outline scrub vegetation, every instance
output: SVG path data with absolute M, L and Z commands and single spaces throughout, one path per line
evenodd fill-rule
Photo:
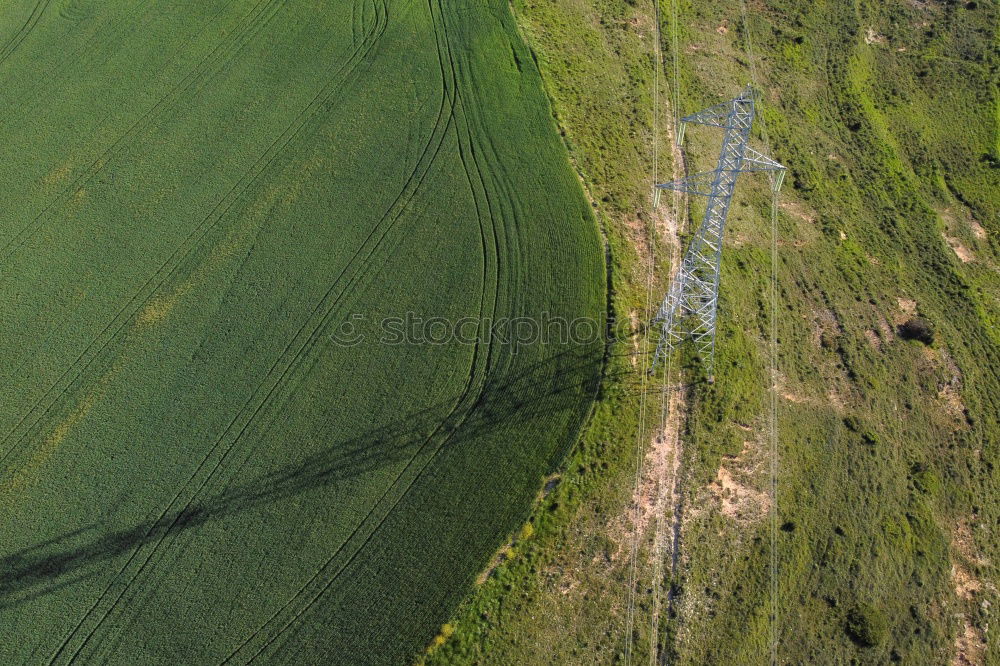
M 765 2 L 747 2 L 772 156 L 790 167 L 778 216 L 778 419 L 780 454 L 778 511 L 779 663 L 992 663 L 1000 653 L 997 620 L 1000 550 L 1000 328 L 1000 126 L 998 9 L 993 2 Z M 716 384 L 699 383 L 697 363 L 687 360 L 682 547 L 677 577 L 662 582 L 676 594 L 673 611 L 651 628 L 652 564 L 644 541 L 632 656 L 642 664 L 654 640 L 672 664 L 752 664 L 766 662 L 769 646 L 769 518 L 767 437 L 770 250 L 770 197 L 764 180 L 747 177 L 737 187 L 724 252 Z M 503 561 L 455 617 L 453 636 L 434 652 L 436 663 L 615 663 L 624 659 L 628 570 L 632 530 L 638 371 L 629 365 L 635 335 L 612 340 L 612 367 L 587 431 L 531 517 L 535 533 Z M 654 11 L 650 2 L 519 0 L 514 11 L 538 59 L 565 141 L 611 241 L 614 314 L 641 322 L 653 315 L 645 296 L 648 225 L 656 225 L 658 292 L 662 294 L 670 235 L 649 212 Z M 671 40 L 677 32 L 682 114 L 730 97 L 750 80 L 739 2 L 679 3 L 680 22 L 673 24 L 667 0 L 661 2 L 664 96 L 673 75 Z M 717 135 L 689 130 L 686 154 L 690 171 L 711 168 L 717 155 Z M 660 180 L 671 178 L 665 131 L 673 111 L 664 108 L 660 123 Z M 648 418 L 657 419 L 660 402 L 653 399 Z

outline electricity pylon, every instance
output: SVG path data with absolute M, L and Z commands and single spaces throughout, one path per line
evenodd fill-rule
M 740 173 L 755 171 L 777 171 L 771 185 L 776 193 L 780 189 L 786 167 L 748 146 L 754 115 L 754 100 L 752 87 L 748 86 L 739 96 L 681 119 L 677 137 L 678 146 L 682 144 L 686 127 L 690 123 L 724 128 L 721 153 L 715 170 L 696 174 L 675 182 L 655 185 L 659 189 L 666 189 L 707 196 L 708 202 L 704 216 L 684 257 L 682 264 L 652 322 L 653 327 L 660 323 L 662 328 L 651 368 L 651 373 L 662 357 L 688 338 L 692 339 L 703 361 L 709 381 L 714 381 L 714 353 L 723 232 L 735 185 Z

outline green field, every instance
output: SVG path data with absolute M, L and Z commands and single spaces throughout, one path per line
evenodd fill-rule
M 531 52 L 522 43 L 506 2 L 358 0 L 354 2 L 30 0 L 7 3 L 0 15 L 0 454 L 0 663 L 403 663 L 423 651 L 502 542 L 521 525 L 542 482 L 574 441 L 601 374 L 603 343 L 521 345 L 483 334 L 478 344 L 380 344 L 378 321 L 403 314 L 491 320 L 517 316 L 604 317 L 604 255 L 590 206 L 567 162 Z M 363 342 L 345 348 L 330 336 L 355 321 Z

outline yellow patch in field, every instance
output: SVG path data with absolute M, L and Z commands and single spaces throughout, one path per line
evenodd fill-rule
M 145 328 L 164 320 L 173 308 L 177 299 L 173 294 L 167 297 L 156 297 L 144 306 L 137 316 L 136 321 L 136 328 Z
M 197 275 L 194 275 L 179 285 L 169 294 L 152 298 L 140 311 L 136 318 L 134 330 L 141 330 L 163 321 L 167 318 L 176 305 L 178 301 L 194 287 Z
M 71 172 L 71 164 L 67 162 L 67 163 L 54 167 L 42 180 L 42 185 L 50 186 L 58 183 L 65 179 Z
M 97 401 L 111 378 L 116 372 L 118 368 L 112 368 L 101 379 L 95 388 L 83 397 L 71 413 L 59 423 L 46 435 L 41 444 L 24 465 L 17 469 L 13 475 L 0 483 L 0 496 L 21 492 L 30 486 L 37 478 L 37 470 L 48 461 L 66 438 L 74 427 L 81 422 Z
M 173 306 L 171 300 L 157 298 L 146 305 L 139 313 L 136 320 L 136 324 L 139 329 L 156 323 L 166 318 Z
M 77 424 L 81 422 L 103 393 L 105 388 L 119 371 L 125 359 L 121 356 L 69 415 L 52 429 L 26 463 L 5 480 L 0 481 L 0 498 L 23 491 L 35 482 L 39 468 L 49 460 Z M 214 248 L 206 261 L 199 265 L 188 278 L 167 294 L 153 297 L 137 314 L 132 328 L 132 332 L 142 332 L 166 320 L 182 297 L 189 292 L 212 270 L 222 261 L 247 242 L 258 226 L 250 224 L 243 224 L 234 229 L 222 243 Z M 288 191 L 282 188 L 271 187 L 253 209 L 260 217 Z M 72 197 L 73 202 L 82 201 L 86 196 L 86 190 L 80 188 Z

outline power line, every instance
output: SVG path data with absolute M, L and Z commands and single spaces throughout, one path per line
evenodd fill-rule
M 674 278 L 653 322 L 661 324 L 661 335 L 653 360 L 653 369 L 665 354 L 671 361 L 674 349 L 686 339 L 693 339 L 703 361 L 709 381 L 714 381 L 714 355 L 722 243 L 727 214 L 738 175 L 745 171 L 767 171 L 771 186 L 771 201 L 769 351 L 770 396 L 768 413 L 769 493 L 770 498 L 769 599 L 769 655 L 771 664 L 777 664 L 778 602 L 777 549 L 778 489 L 777 364 L 777 204 L 777 197 L 786 169 L 772 159 L 749 147 L 748 143 L 754 120 L 756 93 L 760 91 L 757 62 L 745 0 L 740 0 L 745 46 L 752 84 L 738 97 L 679 120 L 677 142 L 682 145 L 686 124 L 693 123 L 724 128 L 723 147 L 715 170 L 657 186 L 677 192 L 708 196 L 708 203 L 704 217 L 686 254 L 678 275 Z M 674 87 L 674 99 L 679 110 L 679 75 L 676 0 L 672 0 Z M 765 118 L 761 113 L 759 123 L 765 151 L 770 153 L 770 141 Z
M 653 222 L 660 189 L 672 189 L 675 221 L 679 219 L 678 195 L 683 192 L 709 197 L 705 215 L 652 323 L 661 325 L 661 333 L 648 374 L 652 374 L 663 355 L 667 355 L 667 372 L 661 395 L 661 430 L 665 438 L 673 400 L 667 401 L 674 349 L 687 338 L 693 340 L 704 364 L 710 382 L 714 380 L 714 358 L 723 232 L 738 174 L 749 171 L 766 171 L 771 184 L 771 256 L 769 365 L 771 385 L 768 421 L 770 465 L 770 612 L 769 617 L 770 663 L 777 664 L 777 487 L 778 449 L 776 384 L 777 376 L 777 195 L 787 168 L 748 145 L 755 117 L 756 94 L 760 91 L 757 64 L 745 0 L 740 0 L 746 50 L 752 83 L 736 98 L 686 117 L 680 118 L 679 15 L 677 0 L 671 0 L 671 35 L 673 78 L 673 109 L 678 129 L 676 142 L 682 151 L 685 128 L 689 123 L 720 127 L 724 132 L 721 152 L 715 170 L 657 185 L 658 152 L 659 70 L 661 63 L 660 9 L 658 0 L 654 0 L 655 24 L 653 118 Z M 651 619 L 650 664 L 656 664 L 659 646 L 657 640 L 662 563 L 660 559 L 661 503 L 663 488 L 657 485 L 653 615 Z M 632 652 L 639 539 L 639 514 L 637 502 L 627 611 L 625 664 L 630 662 Z M 638 499 L 642 466 L 642 443 L 645 430 L 647 385 L 642 378 L 635 489 Z M 653 224 L 649 229 L 650 269 L 647 279 L 646 311 L 650 304 L 655 246 Z M 766 153 L 771 146 L 764 117 L 760 114 L 759 123 Z M 671 549 L 678 548 L 676 534 Z
M 771 245 L 770 260 L 771 264 L 769 342 L 769 368 L 771 380 L 768 421 L 769 477 L 770 512 L 769 519 L 769 562 L 770 568 L 769 591 L 769 632 L 770 664 L 777 665 L 778 623 L 778 599 L 779 591 L 777 550 L 778 542 L 778 477 L 779 451 L 777 413 L 777 317 L 778 303 L 777 276 L 778 264 L 777 241 L 777 187 L 772 187 L 773 192 L 771 204 Z M 754 85 L 759 86 L 757 62 L 753 46 L 753 33 L 750 23 L 745 0 L 740 0 L 747 57 Z M 770 142 L 765 118 L 762 113 L 760 127 L 765 150 L 770 151 Z
M 640 544 L 640 504 L 639 497 L 641 490 L 642 468 L 646 413 L 648 355 L 643 353 L 639 420 L 636 447 L 636 470 L 633 499 L 635 503 L 633 514 L 634 531 L 626 610 L 626 641 L 624 653 L 624 661 L 627 666 L 632 658 L 634 622 L 636 599 L 636 588 L 638 584 L 638 552 Z M 653 92 L 652 140 L 653 146 L 652 183 L 656 184 L 658 163 L 658 121 L 659 65 L 658 58 L 659 24 L 654 29 Z M 648 312 L 652 301 L 653 274 L 655 261 L 655 214 L 656 202 L 654 198 L 651 208 L 651 218 L 648 229 L 649 264 L 647 274 L 647 285 L 644 312 Z M 658 0 L 653 0 L 655 9 L 658 14 Z M 644 337 L 642 344 L 648 347 L 648 339 Z
M 770 595 L 770 664 L 777 665 L 778 597 L 778 578 L 777 574 L 778 562 L 777 554 L 778 524 L 778 459 L 779 455 L 777 421 L 777 312 L 778 308 L 777 277 L 778 262 L 777 247 L 777 190 L 772 194 L 771 217 L 771 290 L 770 335 L 770 375 L 771 379 L 769 425 L 770 489 Z
M 655 523 L 653 549 L 654 567 L 651 585 L 653 592 L 653 607 L 650 617 L 649 662 L 650 666 L 656 666 L 658 655 L 658 628 L 660 609 L 660 591 L 662 572 L 661 536 L 663 507 L 661 501 L 663 496 L 662 473 L 656 484 L 656 496 L 653 504 L 655 513 Z M 658 0 L 654 0 L 654 52 L 653 151 L 654 155 L 652 184 L 654 195 L 652 201 L 652 220 L 655 229 L 656 209 L 659 202 L 655 188 L 658 178 L 658 161 L 659 135 L 657 130 L 659 117 L 659 88 L 658 84 L 659 72 L 662 63 L 660 11 Z M 667 404 L 666 398 L 667 392 L 665 383 L 661 395 L 659 436 L 666 438 Z M 669 372 L 665 381 L 669 383 Z

